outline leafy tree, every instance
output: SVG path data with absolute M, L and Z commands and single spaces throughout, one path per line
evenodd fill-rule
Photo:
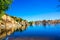
M 12 0 L 0 0 L 0 14 L 8 9 L 9 6 L 12 2 Z
M 5 13 L 6 9 L 7 11 L 9 6 L 12 2 L 12 0 L 0 0 L 0 20 L 1 18 Z

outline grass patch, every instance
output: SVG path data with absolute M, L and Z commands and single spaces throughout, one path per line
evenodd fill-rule
M 0 20 L 1 18 L 1 17 L 6 13 L 0 13 Z

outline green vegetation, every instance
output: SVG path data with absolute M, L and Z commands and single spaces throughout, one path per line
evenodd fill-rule
M 29 23 L 31 27 L 33 22 L 33 21 L 30 21 Z
M 7 11 L 9 6 L 12 2 L 12 0 L 0 0 L 0 20 L 1 18 L 5 13 L 6 9 Z
M 6 11 L 11 3 L 12 3 L 12 0 L 0 0 L 0 14 L 2 11 Z
M 17 22 L 20 22 L 24 19 L 20 18 L 14 16 L 10 16 Z
M 0 19 L 1 21 L 1 17 L 6 13 L 1 13 L 0 15 Z

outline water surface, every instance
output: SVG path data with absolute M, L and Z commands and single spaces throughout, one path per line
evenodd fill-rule
M 19 31 L 17 31 L 10 35 L 9 37 L 60 37 L 60 24 L 55 24 L 57 25 L 45 25 L 47 26 L 40 25 L 30 26 L 25 30 L 21 32 Z

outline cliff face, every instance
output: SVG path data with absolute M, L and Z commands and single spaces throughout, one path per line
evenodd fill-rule
M 3 22 L 7 24 L 5 25 L 9 27 L 9 25 L 14 27 L 15 26 L 19 25 L 20 26 L 24 25 L 22 26 L 28 26 L 28 22 L 26 20 L 22 20 L 21 22 L 18 22 L 13 18 L 7 15 L 3 15 L 2 17 L 2 21 L 5 21 Z M 19 19 L 17 20 L 19 21 Z
M 4 32 L 7 32 L 7 35 L 9 35 L 15 31 L 17 30 L 20 31 L 18 30 L 22 31 L 26 29 L 29 25 L 29 23 L 25 20 L 21 20 L 21 18 L 16 18 L 18 17 L 14 18 L 16 17 L 12 17 L 8 15 L 4 15 L 0 18 L 2 18 L 0 21 L 0 37 L 1 39 L 1 35 L 3 38 L 2 34 L 3 36 Z M 16 20 L 17 20 L 17 21 L 16 22 Z M 20 20 L 22 21 L 19 21 Z M 3 30 L 3 31 L 2 32 L 2 30 Z

